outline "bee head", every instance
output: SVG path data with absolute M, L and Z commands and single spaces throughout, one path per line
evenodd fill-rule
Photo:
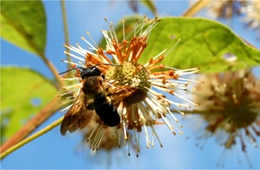
M 86 77 L 95 76 L 100 76 L 101 74 L 101 72 L 99 68 L 95 66 L 88 68 L 82 68 L 82 70 L 80 74 L 82 79 Z

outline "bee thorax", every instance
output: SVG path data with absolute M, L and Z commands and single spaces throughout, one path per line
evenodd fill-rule
M 83 80 L 83 87 L 82 89 L 85 94 L 86 95 L 91 98 L 94 98 L 95 95 L 101 93 L 103 93 L 102 82 L 102 77 L 98 76 L 90 76 L 92 77 L 88 77 Z

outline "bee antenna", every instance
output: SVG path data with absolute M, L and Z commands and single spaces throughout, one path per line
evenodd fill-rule
M 79 69 L 84 70 L 84 68 L 82 67 L 75 67 L 77 68 L 72 68 L 66 71 L 59 73 L 59 75 L 61 75 L 76 69 Z

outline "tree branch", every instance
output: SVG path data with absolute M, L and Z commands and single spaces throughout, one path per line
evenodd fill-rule
M 28 143 L 33 140 L 41 136 L 54 128 L 60 124 L 61 124 L 61 123 L 63 119 L 63 117 L 59 119 L 49 125 L 43 129 L 39 131 L 27 138 L 18 143 L 7 150 L 5 152 L 1 153 L 0 157 L 0 161 L 1 160 L 14 151 Z
M 14 135 L 2 145 L 0 149 L 0 153 L 2 153 L 6 151 L 8 149 L 22 140 L 27 136 L 40 125 L 46 120 L 54 113 L 60 109 L 64 105 L 61 103 L 65 102 L 61 99 L 63 98 L 56 97 L 45 107 L 37 114 L 30 120 Z
M 64 85 L 62 80 L 56 69 L 53 64 L 49 61 L 45 55 L 41 56 L 41 57 L 46 65 L 47 65 L 50 70 L 53 74 L 55 78 L 57 81 L 58 85 L 56 86 L 59 91 L 63 86 Z
M 67 20 L 66 7 L 65 2 L 66 1 L 62 0 L 60 1 L 62 10 L 63 24 L 64 31 L 65 43 L 68 44 L 69 42 L 69 37 L 68 24 Z M 67 54 L 66 54 L 68 62 L 69 61 L 71 61 L 71 56 Z M 70 53 L 70 50 L 67 48 L 65 48 L 66 52 L 69 53 Z M 70 69 L 70 65 L 68 64 L 67 68 Z M 72 75 L 71 74 L 71 72 L 67 73 L 69 74 L 68 76 Z
M 182 16 L 189 17 L 193 16 L 194 15 L 198 12 L 205 6 L 207 5 L 209 0 L 198 0 L 197 2 L 193 4 L 189 9 L 188 7 L 188 11 L 187 9 Z
M 185 113 L 183 114 L 188 115 L 219 115 L 220 112 L 222 112 L 222 110 L 210 110 L 212 111 L 206 110 L 208 111 L 202 110 L 181 110 L 179 111 L 181 112 L 177 111 L 175 109 L 171 109 L 169 110 L 173 113 L 175 113 L 182 114 L 179 112 Z

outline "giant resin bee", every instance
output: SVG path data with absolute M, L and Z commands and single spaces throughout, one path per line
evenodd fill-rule
M 88 68 L 75 68 L 65 71 L 67 72 L 75 69 L 80 70 L 80 75 L 82 82 L 82 87 L 80 90 L 79 94 L 75 100 L 73 104 L 69 110 L 65 115 L 63 120 L 61 124 L 61 129 L 60 129 L 62 136 L 68 131 L 72 132 L 78 129 L 85 128 L 88 123 L 95 112 L 103 122 L 106 125 L 112 127 L 118 125 L 120 122 L 120 117 L 117 111 L 115 106 L 110 102 L 105 90 L 102 84 L 105 78 L 102 74 L 100 69 L 96 65 Z M 66 73 L 64 72 L 60 74 Z

